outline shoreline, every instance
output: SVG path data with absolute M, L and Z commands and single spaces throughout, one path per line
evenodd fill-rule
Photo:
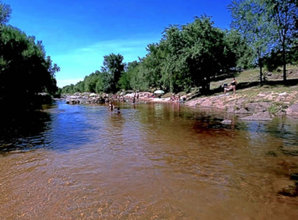
M 172 101 L 170 97 L 154 97 L 154 94 L 149 92 L 139 92 L 136 99 L 136 93 L 130 93 L 123 95 L 114 95 L 90 93 L 76 93 L 72 95 L 64 95 L 63 99 L 66 100 L 66 104 L 103 104 L 111 102 L 115 102 L 142 103 L 182 103 L 188 107 L 197 108 L 206 108 L 223 111 L 229 113 L 243 116 L 246 115 L 245 117 L 240 117 L 240 119 L 252 121 L 267 121 L 271 120 L 275 117 L 282 116 L 289 116 L 298 119 L 298 91 L 283 92 L 265 91 L 260 91 L 253 95 L 249 96 L 247 91 L 243 91 L 240 93 L 236 92 L 236 94 L 228 93 L 217 94 L 209 96 L 193 98 L 191 93 L 181 96 L 180 100 Z
M 250 96 L 245 94 L 221 94 L 207 97 L 203 97 L 195 98 L 186 102 L 185 105 L 196 108 L 209 108 L 216 109 L 230 113 L 238 115 L 248 115 L 244 117 L 240 117 L 240 119 L 252 121 L 267 121 L 271 120 L 275 117 L 282 116 L 288 116 L 293 118 L 298 119 L 298 91 L 286 92 L 268 92 L 260 92 L 253 96 Z

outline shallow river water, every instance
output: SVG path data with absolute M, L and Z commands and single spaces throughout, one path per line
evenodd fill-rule
M 289 176 L 292 172 L 297 172 L 298 164 L 298 125 L 297 121 L 288 119 L 276 119 L 271 122 L 244 122 L 231 115 L 191 109 L 175 104 L 152 104 L 122 105 L 120 114 L 110 113 L 106 106 L 65 105 L 62 101 L 48 107 L 40 116 L 26 119 L 26 123 L 22 125 L 19 133 L 11 135 L 13 128 L 0 138 L 0 219 L 219 219 L 298 219 L 298 197 L 285 196 L 279 193 L 284 184 L 292 183 Z M 232 124 L 224 125 L 220 122 L 224 119 L 232 120 Z

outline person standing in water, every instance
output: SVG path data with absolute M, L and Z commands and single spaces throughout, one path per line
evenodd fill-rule
M 109 104 L 109 110 L 112 111 L 114 110 L 114 106 L 111 101 Z

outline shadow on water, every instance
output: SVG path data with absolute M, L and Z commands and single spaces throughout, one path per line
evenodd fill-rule
M 105 106 L 68 105 L 62 102 L 58 102 L 43 109 L 43 111 L 25 112 L 20 112 L 9 118 L 7 114 L 2 114 L 0 128 L 0 153 L 3 153 L 17 150 L 26 151 L 42 148 L 62 152 L 81 147 L 86 144 L 94 144 L 107 141 L 108 136 L 121 137 L 121 134 L 133 129 L 126 126 L 136 126 L 139 121 L 143 126 L 157 133 L 164 133 L 166 135 L 179 125 L 184 129 L 189 129 L 193 130 L 194 134 L 204 133 L 211 138 L 215 133 L 224 137 L 232 137 L 235 132 L 245 131 L 252 135 L 268 134 L 284 141 L 280 147 L 282 152 L 287 153 L 289 149 L 291 154 L 297 150 L 297 124 L 290 123 L 281 119 L 275 119 L 271 122 L 246 122 L 239 120 L 237 116 L 221 112 L 217 112 L 210 110 L 204 110 L 191 109 L 182 105 L 168 104 L 141 104 L 134 108 L 130 106 L 121 106 L 122 112 L 120 115 L 109 113 Z M 225 119 L 229 123 L 222 123 Z
M 50 114 L 40 111 L 34 111 L 30 112 L 19 112 L 13 115 L 2 115 L 1 119 L 0 130 L 0 152 L 8 152 L 13 150 L 34 148 L 34 145 L 36 145 L 36 141 L 40 142 L 39 144 L 45 141 L 41 138 L 37 138 L 42 133 L 49 128 L 51 121 Z
M 76 109 L 73 111 L 69 111 L 70 108 L 60 103 L 53 104 L 45 107 L 43 111 L 20 111 L 16 114 L 5 114 L 1 116 L 0 133 L 0 153 L 5 153 L 13 151 L 27 151 L 42 148 L 50 150 L 60 151 L 62 152 L 77 147 L 89 141 L 88 135 L 84 133 L 84 128 L 93 129 L 92 125 L 87 124 L 84 114 L 87 112 L 82 109 Z

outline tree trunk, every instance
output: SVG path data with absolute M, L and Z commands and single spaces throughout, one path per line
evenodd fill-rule
M 203 81 L 202 90 L 203 95 L 204 94 L 208 94 L 210 90 L 210 76 L 207 75 L 204 79 Z
M 285 83 L 287 79 L 286 70 L 286 56 L 285 45 L 283 41 L 282 50 L 283 64 L 283 80 Z
M 259 62 L 260 74 L 260 84 L 263 85 L 263 76 L 262 67 L 263 63 L 262 65 L 262 60 L 263 59 L 259 58 Z

